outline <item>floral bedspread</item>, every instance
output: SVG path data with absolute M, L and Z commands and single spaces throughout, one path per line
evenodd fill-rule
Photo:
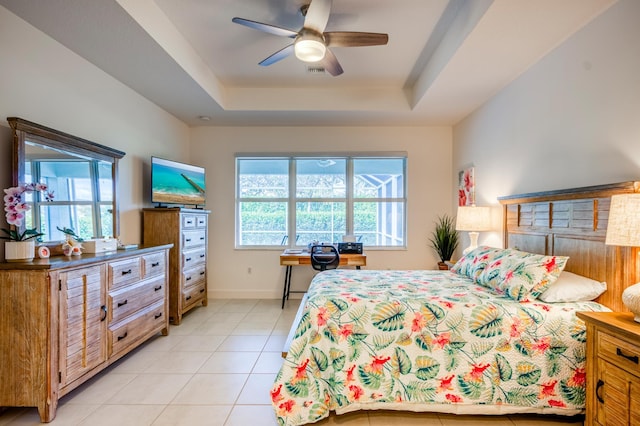
M 585 400 L 585 326 L 575 315 L 575 311 L 608 310 L 594 302 L 570 303 L 517 302 L 500 296 L 462 276 L 448 271 L 405 271 L 333 270 L 319 273 L 311 283 L 305 308 L 286 358 L 271 390 L 271 398 L 280 425 L 299 425 L 314 422 L 328 416 L 330 409 L 340 413 L 361 409 L 388 409 L 458 413 L 499 414 L 521 412 L 572 414 L 583 412 Z

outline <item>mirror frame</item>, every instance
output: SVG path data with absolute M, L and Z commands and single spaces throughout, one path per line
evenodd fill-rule
M 16 117 L 8 117 L 7 120 L 13 132 L 13 187 L 24 181 L 25 171 L 25 157 L 26 149 L 25 145 L 27 141 L 32 142 L 58 150 L 107 162 L 112 164 L 112 184 L 113 198 L 112 202 L 113 216 L 113 236 L 117 238 L 120 236 L 119 229 L 119 217 L 117 189 L 118 185 L 118 160 L 125 156 L 124 152 L 78 137 Z

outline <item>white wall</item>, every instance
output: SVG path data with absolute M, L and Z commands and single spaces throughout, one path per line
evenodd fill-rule
M 120 164 L 119 195 L 122 240 L 127 243 L 139 243 L 141 236 L 141 217 L 140 210 L 149 199 L 148 166 L 151 154 L 186 161 L 189 156 L 189 127 L 41 32 L 0 6 L 0 189 L 11 186 L 11 133 L 5 118 L 12 115 L 127 152 Z M 4 245 L 0 246 L 0 258 L 3 258 Z
M 453 173 L 470 163 L 475 165 L 478 205 L 497 205 L 497 196 L 636 180 L 640 178 L 640 8 L 638 0 L 621 0 L 608 10 L 566 41 L 474 113 L 453 128 Z M 501 243 L 497 233 L 481 233 L 480 240 L 495 246 Z
M 328 151 L 340 152 L 403 151 L 408 152 L 408 249 L 401 251 L 367 251 L 368 269 L 405 269 L 435 268 L 437 259 L 428 245 L 428 237 L 433 227 L 433 221 L 437 215 L 452 212 L 453 188 L 449 178 L 451 174 L 451 129 L 447 127 L 440 128 L 426 127 L 202 127 L 192 129 L 192 161 L 206 167 L 208 195 L 207 208 L 211 210 L 209 242 L 209 294 L 215 297 L 249 297 L 276 298 L 281 297 L 285 269 L 279 266 L 279 250 L 235 250 L 234 245 L 235 153 L 254 153 L 259 152 L 280 153 Z M 292 289 L 305 289 L 313 274 L 311 268 L 299 267 L 293 269 Z

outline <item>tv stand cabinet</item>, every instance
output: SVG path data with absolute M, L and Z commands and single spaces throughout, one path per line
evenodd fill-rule
M 143 213 L 143 240 L 145 244 L 173 244 L 169 257 L 169 313 L 170 321 L 176 325 L 180 325 L 184 313 L 197 306 L 207 306 L 207 262 L 208 240 L 208 218 L 210 211 L 199 209 L 175 208 L 144 208 Z
M 17 263 L 0 263 L 0 407 L 37 407 L 42 423 L 54 420 L 59 399 L 158 333 L 168 335 L 167 273 L 169 245 L 160 246 L 68 257 L 62 256 Z

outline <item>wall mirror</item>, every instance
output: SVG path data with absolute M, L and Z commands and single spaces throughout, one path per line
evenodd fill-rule
M 65 235 L 56 228 L 70 228 L 83 239 L 119 236 L 117 197 L 117 163 L 126 153 L 15 117 L 11 117 L 7 119 L 13 132 L 14 141 L 13 162 L 13 184 L 36 182 L 46 183 L 50 190 L 54 190 L 54 199 L 51 203 L 42 200 L 39 193 L 29 193 L 27 199 L 31 208 L 27 213 L 24 227 L 37 229 L 44 234 L 40 239 L 44 242 L 64 241 Z

